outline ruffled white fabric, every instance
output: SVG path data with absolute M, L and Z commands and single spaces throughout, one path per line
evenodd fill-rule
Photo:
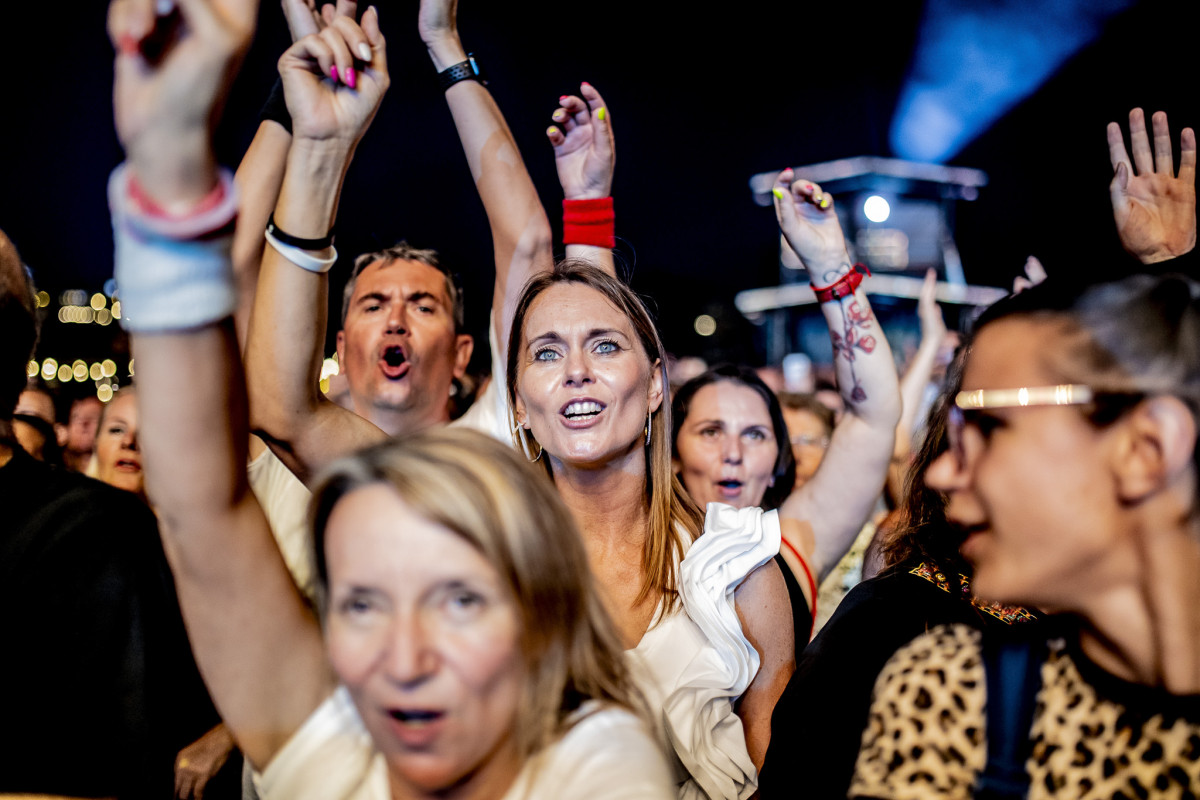
M 747 575 L 779 553 L 780 531 L 777 513 L 754 508 L 739 509 L 716 503 L 708 505 L 704 534 L 696 540 L 679 566 L 679 586 L 683 610 L 657 622 L 629 654 L 634 674 L 652 709 L 663 709 L 657 723 L 676 754 L 680 798 L 748 798 L 757 788 L 757 773 L 747 751 L 743 727 L 732 706 L 758 673 L 759 655 L 743 633 L 734 603 L 734 592 Z

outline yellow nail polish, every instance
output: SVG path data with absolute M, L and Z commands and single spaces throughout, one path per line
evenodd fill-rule
M 784 192 L 781 188 L 775 187 L 772 191 L 775 197 L 782 200 L 784 196 Z
M 600 107 L 597 111 L 597 118 L 601 121 L 606 120 L 607 112 L 606 107 Z
M 821 209 L 825 209 L 829 207 L 830 203 L 830 199 L 827 195 L 822 197 L 819 202 L 819 206 Z

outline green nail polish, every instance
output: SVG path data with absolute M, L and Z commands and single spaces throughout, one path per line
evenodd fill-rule
M 607 113 L 606 107 L 601 107 L 596 111 L 597 117 L 600 121 L 604 121 L 606 119 Z
M 775 197 L 782 200 L 784 196 L 784 191 L 780 188 L 776 187 L 771 190 L 775 196 Z

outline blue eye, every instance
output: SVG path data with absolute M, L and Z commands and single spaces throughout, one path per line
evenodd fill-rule
M 597 353 L 606 354 L 617 352 L 620 348 L 616 343 L 610 340 L 604 340 L 597 343 L 595 350 Z
M 750 439 L 756 441 L 764 441 L 767 439 L 765 432 L 760 429 L 752 429 L 754 430 L 747 431 L 745 435 Z
M 535 361 L 549 361 L 556 360 L 558 356 L 557 352 L 551 348 L 543 348 L 535 352 L 534 357 Z

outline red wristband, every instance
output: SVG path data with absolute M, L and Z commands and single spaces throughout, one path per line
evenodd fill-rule
M 580 244 L 611 248 L 615 247 L 615 217 L 613 207 L 612 196 L 598 199 L 574 200 L 563 199 L 563 219 L 564 223 L 563 244 Z
M 842 298 L 853 294 L 862 282 L 864 275 L 870 276 L 871 272 L 867 266 L 861 263 L 855 263 L 850 270 L 829 286 L 819 288 L 809 283 L 815 293 L 818 303 L 824 303 Z

